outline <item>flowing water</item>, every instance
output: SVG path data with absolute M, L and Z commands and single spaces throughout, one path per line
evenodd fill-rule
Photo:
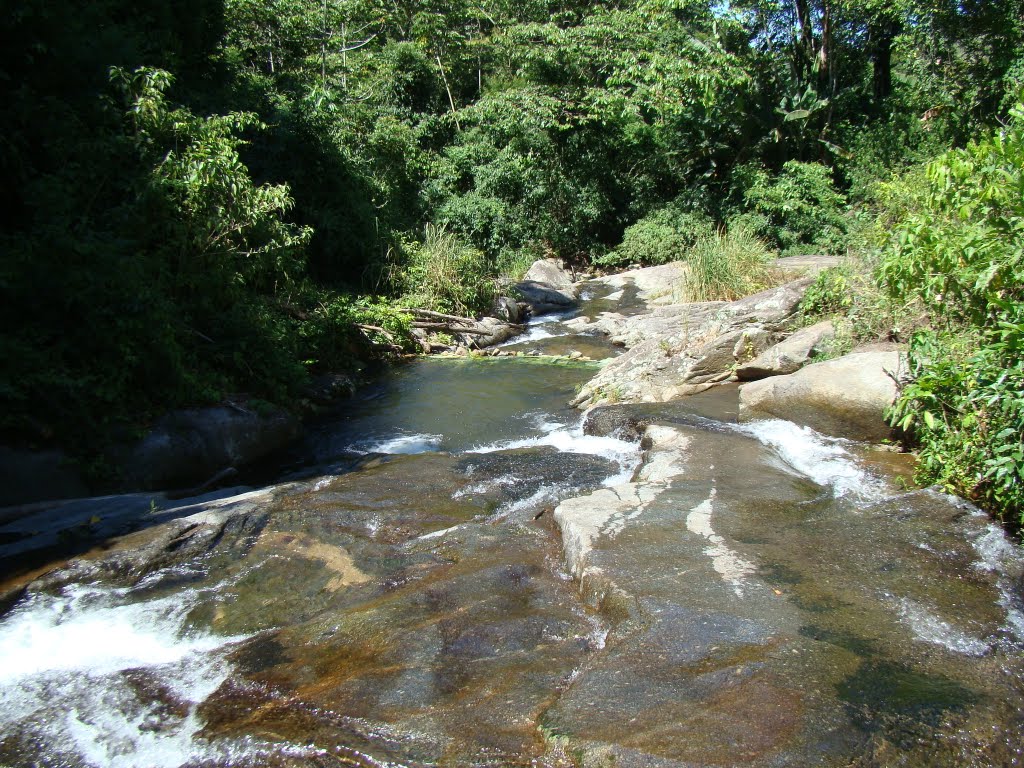
M 597 365 L 527 357 L 474 360 L 424 359 L 398 368 L 312 432 L 289 466 L 291 482 L 161 510 L 137 496 L 65 506 L 63 514 L 109 518 L 115 509 L 136 509 L 139 528 L 47 573 L 16 594 L 0 621 L 0 766 L 371 766 L 1020 765 L 1024 722 L 1024 558 L 1002 531 L 970 507 L 931 491 L 906 490 L 906 458 L 827 438 L 783 421 L 735 425 L 735 391 L 724 388 L 682 403 L 622 408 L 619 420 L 635 428 L 584 431 L 581 416 L 565 405 Z M 511 348 L 604 357 L 615 352 L 599 338 L 573 336 L 557 317 L 537 324 Z M 559 530 L 554 521 L 575 506 L 587 509 L 578 529 Z M 667 440 L 678 453 L 642 452 L 638 435 L 650 424 L 644 446 Z

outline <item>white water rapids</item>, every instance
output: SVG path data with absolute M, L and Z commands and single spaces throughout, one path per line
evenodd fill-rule
M 197 710 L 233 673 L 226 654 L 245 637 L 223 637 L 188 627 L 188 613 L 202 601 L 216 598 L 213 594 L 186 589 L 165 597 L 138 599 L 138 590 L 74 583 L 54 595 L 36 593 L 0 620 L 0 735 L 48 746 L 41 765 L 84 766 L 99 768 L 171 768 L 211 760 L 232 762 L 274 752 L 308 753 L 306 747 L 261 744 L 253 740 L 211 744 L 200 736 L 204 721 Z

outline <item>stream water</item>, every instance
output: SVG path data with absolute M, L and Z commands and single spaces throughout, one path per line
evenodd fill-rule
M 597 364 L 505 357 L 479 360 L 424 359 L 399 367 L 311 433 L 288 469 L 296 479 L 182 509 L 58 567 L 30 584 L 0 619 L 0 766 L 372 766 L 1021 765 L 1024 727 L 1024 557 L 1001 530 L 971 508 L 934 492 L 906 490 L 904 457 L 826 438 L 786 422 L 735 425 L 735 392 L 725 388 L 691 400 L 634 411 L 687 448 L 682 474 L 666 474 L 653 453 L 645 458 L 635 433 L 585 434 L 581 415 L 566 405 Z M 604 357 L 615 353 L 601 338 L 571 336 L 560 317 L 537 323 L 511 349 Z M 580 546 L 587 562 L 568 560 L 552 508 L 585 497 L 610 500 L 604 515 Z M 641 503 L 615 507 L 632 493 Z

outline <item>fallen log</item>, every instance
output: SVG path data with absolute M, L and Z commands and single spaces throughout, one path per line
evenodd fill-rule
M 435 320 L 444 320 L 463 323 L 473 323 L 478 322 L 472 318 L 450 315 L 429 310 L 415 308 L 417 309 L 401 309 L 400 311 L 409 313 L 415 317 L 418 317 Z
M 445 332 L 451 334 L 484 335 L 493 335 L 494 329 L 488 329 L 457 327 L 451 323 L 433 322 L 414 322 L 411 325 L 411 327 L 430 331 L 436 331 Z

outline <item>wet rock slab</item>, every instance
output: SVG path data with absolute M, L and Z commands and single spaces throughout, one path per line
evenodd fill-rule
M 254 764 L 377 764 L 384 759 L 399 765 L 508 765 L 541 758 L 554 767 L 564 761 L 551 755 L 536 722 L 583 658 L 594 651 L 596 621 L 581 607 L 571 581 L 560 571 L 558 549 L 545 520 L 535 521 L 539 506 L 519 503 L 541 487 L 596 487 L 618 467 L 605 459 L 542 448 L 459 456 L 438 453 L 369 457 L 351 471 L 192 506 L 192 513 L 125 536 L 32 584 L 30 594 L 49 595 L 88 581 L 143 601 L 181 594 L 190 630 L 235 639 L 227 660 L 233 672 L 198 708 L 202 741 L 238 754 L 220 765 L 250 764 L 253 743 L 267 753 Z M 134 707 L 150 708 L 153 727 L 172 729 L 190 710 L 171 690 L 145 668 L 137 674 L 147 691 Z M 0 734 L 0 763 L 25 766 L 26 744 L 48 725 L 33 721 Z M 195 600 L 195 593 L 215 595 L 213 599 Z
M 632 483 L 562 502 L 555 513 L 565 540 L 565 555 L 584 599 L 604 612 L 614 624 L 603 653 L 589 660 L 541 721 L 552 740 L 581 755 L 581 765 L 661 766 L 702 765 L 845 765 L 858 760 L 907 765 L 1009 764 L 1020 757 L 1010 733 L 1024 724 L 1020 635 L 1019 553 L 1006 549 L 997 568 L 991 558 L 995 529 L 961 503 L 932 492 L 903 493 L 865 477 L 860 491 L 837 498 L 834 489 L 803 478 L 777 453 L 741 430 L 714 431 L 679 424 L 647 428 L 647 462 Z

